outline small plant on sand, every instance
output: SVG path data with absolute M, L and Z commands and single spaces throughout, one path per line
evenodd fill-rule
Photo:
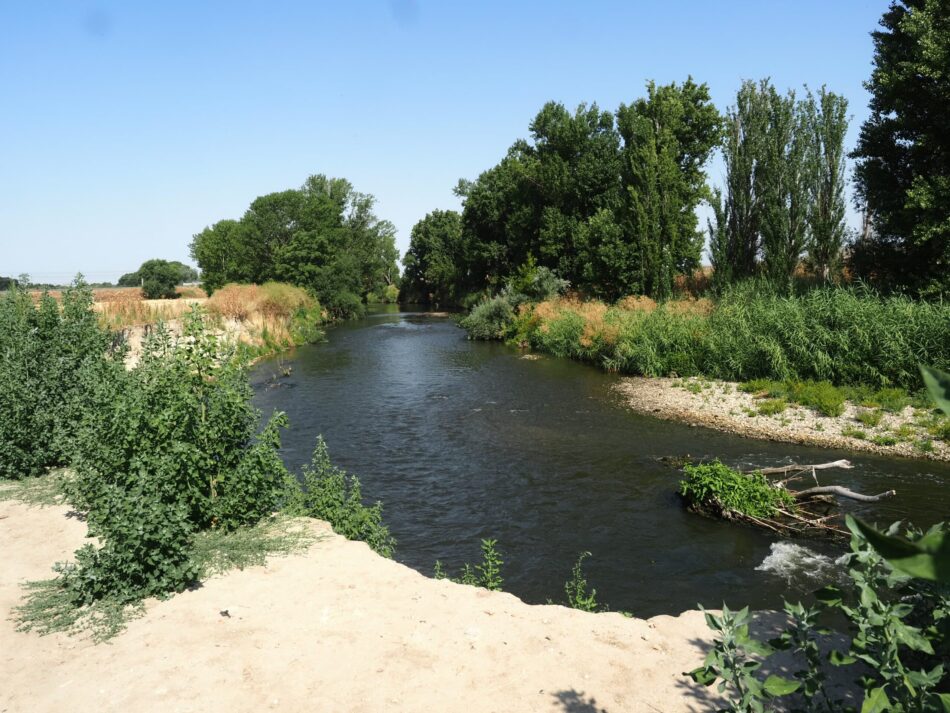
M 367 507 L 362 501 L 361 487 L 359 479 L 332 464 L 327 447 L 321 436 L 315 448 L 310 465 L 304 467 L 302 489 L 293 481 L 288 481 L 285 508 L 289 514 L 302 515 L 325 520 L 330 523 L 334 531 L 352 540 L 365 541 L 374 551 L 385 557 L 391 557 L 396 543 L 382 519 L 382 505 L 378 503 Z
M 433 575 L 434 579 L 447 579 L 459 584 L 482 587 L 489 590 L 498 591 L 502 590 L 503 580 L 501 574 L 501 569 L 504 563 L 500 553 L 496 550 L 497 540 L 484 538 L 481 542 L 482 560 L 480 564 L 473 566 L 469 563 L 463 564 L 458 577 L 450 577 L 442 562 L 437 560 L 434 567 Z
M 592 613 L 597 610 L 596 589 L 588 589 L 588 583 L 584 575 L 582 567 L 584 559 L 591 556 L 591 552 L 583 552 L 579 556 L 572 569 L 571 578 L 565 582 L 564 587 L 569 607 Z

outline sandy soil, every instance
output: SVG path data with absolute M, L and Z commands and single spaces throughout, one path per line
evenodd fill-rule
M 909 406 L 899 413 L 885 414 L 878 426 L 870 427 L 862 424 L 856 419 L 861 407 L 847 401 L 843 415 L 835 417 L 824 416 L 811 409 L 791 404 L 784 412 L 773 415 L 763 415 L 756 413 L 761 400 L 754 395 L 740 391 L 735 383 L 704 379 L 642 378 L 626 377 L 616 387 L 633 410 L 659 417 L 713 428 L 755 438 L 909 457 L 950 461 L 950 443 L 932 438 L 931 451 L 925 453 L 916 446 L 917 441 L 931 439 L 925 430 L 914 422 L 918 414 Z M 873 442 L 874 437 L 897 439 L 896 443 L 888 445 Z M 864 439 L 847 434 L 855 431 L 864 431 Z M 897 432 L 903 425 L 909 433 L 898 438 Z
M 68 558 L 83 541 L 85 525 L 65 516 L 65 507 L 38 508 L 11 501 L 0 503 L 0 539 L 5 547 L 0 563 L 0 667 L 0 710 L 4 713 L 86 710 L 101 712 L 321 711 L 567 711 L 595 713 L 599 711 L 702 711 L 714 709 L 707 690 L 694 687 L 680 673 L 700 664 L 710 637 L 700 612 L 637 621 L 618 614 L 588 614 L 557 606 L 528 606 L 511 595 L 429 579 L 397 563 L 377 557 L 367 546 L 335 536 L 322 522 L 312 524 L 324 534 L 305 554 L 274 559 L 266 565 L 229 573 L 169 600 L 148 602 L 146 615 L 109 643 L 95 645 L 86 638 L 16 632 L 8 612 L 20 600 L 22 581 L 49 577 L 51 563 Z

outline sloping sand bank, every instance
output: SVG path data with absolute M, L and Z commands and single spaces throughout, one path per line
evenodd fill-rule
M 49 577 L 51 563 L 69 558 L 84 539 L 84 524 L 65 517 L 65 507 L 37 508 L 14 502 L 0 502 L 0 537 L 4 550 L 0 565 L 0 672 L 0 711 L 6 713 L 84 710 L 106 712 L 375 711 L 610 711 L 706 711 L 714 707 L 681 673 L 700 664 L 711 637 L 699 612 L 648 620 L 628 619 L 619 614 L 588 614 L 557 606 L 528 606 L 513 596 L 426 578 L 403 565 L 377 557 L 365 544 L 346 541 L 315 521 L 313 526 L 325 534 L 304 553 L 212 579 L 196 590 L 148 604 L 147 613 L 109 643 L 97 645 L 85 638 L 17 632 L 8 612 L 21 598 L 20 582 Z

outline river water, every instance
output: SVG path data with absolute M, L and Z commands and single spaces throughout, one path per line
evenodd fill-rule
M 950 516 L 950 465 L 751 440 L 631 413 L 612 389 L 618 378 L 582 364 L 546 357 L 526 360 L 518 350 L 495 343 L 470 342 L 452 320 L 393 309 L 329 329 L 327 341 L 258 365 L 252 375 L 256 404 L 266 414 L 283 409 L 292 420 L 283 442 L 285 463 L 296 469 L 309 460 L 317 434 L 324 434 L 334 463 L 361 477 L 364 499 L 384 502 L 384 518 L 397 540 L 395 559 L 428 575 L 438 558 L 454 573 L 464 562 L 477 562 L 481 538 L 496 538 L 504 559 L 504 588 L 529 602 L 564 601 L 563 585 L 579 552 L 591 551 L 584 570 L 601 603 L 642 616 L 677 613 L 697 605 L 746 604 L 761 608 L 781 606 L 781 596 L 797 597 L 835 576 L 833 559 L 839 551 L 823 542 L 805 541 L 806 551 L 749 528 L 710 520 L 684 512 L 675 494 L 680 473 L 660 460 L 664 457 L 718 458 L 734 466 L 761 466 L 848 458 L 857 466 L 852 471 L 833 471 L 821 479 L 871 494 L 895 488 L 899 496 L 876 505 L 847 504 L 848 510 L 882 522 L 910 516 L 921 527 Z M 293 368 L 290 377 L 278 378 L 281 365 Z

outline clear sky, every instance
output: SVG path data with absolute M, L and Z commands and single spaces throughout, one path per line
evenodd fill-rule
M 871 37 L 888 0 L 627 0 L 623 2 L 455 2 L 428 0 L 281 1 L 261 2 L 2 0 L 0 8 L 0 276 L 29 272 L 35 281 L 64 281 L 80 270 L 93 281 L 113 280 L 152 256 L 189 262 L 188 245 L 193 234 L 222 218 L 238 218 L 257 195 L 299 186 L 310 173 L 347 177 L 358 190 L 376 195 L 378 214 L 396 223 L 400 253 L 405 253 L 412 225 L 430 210 L 459 207 L 451 191 L 460 177 L 473 178 L 500 159 L 545 101 L 594 102 L 610 110 L 641 95 L 647 79 L 665 83 L 690 76 L 708 84 L 719 109 L 729 106 L 742 79 L 769 76 L 779 88 L 825 85 L 850 99 L 850 147 L 867 112 L 867 94 L 861 83 L 871 74 Z M 714 163 L 710 175 L 718 181 L 722 169 Z

